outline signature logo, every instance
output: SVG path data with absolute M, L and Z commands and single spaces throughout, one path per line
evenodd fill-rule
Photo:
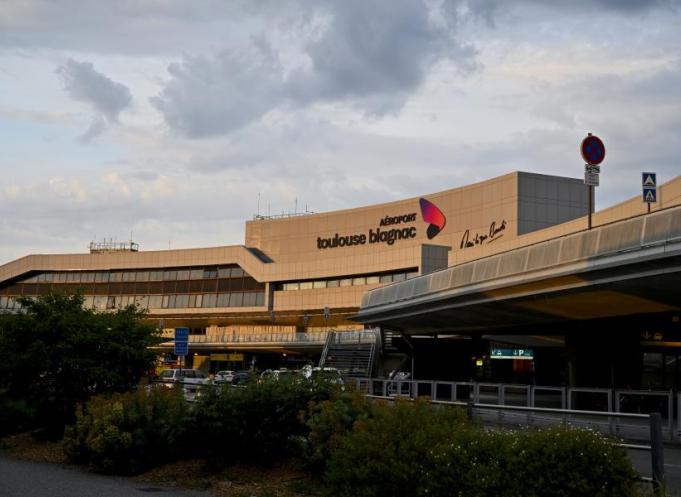
M 420 198 L 419 202 L 423 219 L 425 222 L 430 223 L 427 229 L 426 233 L 429 240 L 434 238 L 445 226 L 446 222 L 446 218 L 440 209 L 431 202 L 423 198 Z

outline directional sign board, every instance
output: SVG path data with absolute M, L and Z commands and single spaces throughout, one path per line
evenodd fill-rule
M 490 359 L 508 359 L 533 360 L 534 356 L 532 349 L 499 348 L 491 348 Z
M 175 328 L 175 344 L 174 351 L 175 355 L 182 356 L 188 355 L 189 328 L 179 327 L 181 328 Z
M 657 202 L 657 188 L 656 173 L 648 172 L 642 172 L 642 192 L 643 202 L 648 204 Z

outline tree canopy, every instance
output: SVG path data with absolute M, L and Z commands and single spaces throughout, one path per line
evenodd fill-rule
M 153 365 L 156 354 L 148 347 L 160 343 L 158 331 L 143 320 L 144 312 L 133 306 L 105 313 L 83 308 L 83 297 L 79 295 L 50 294 L 35 299 L 21 298 L 22 309 L 20 313 L 0 316 L 0 396 L 23 403 L 34 416 L 35 423 L 53 434 L 61 434 L 64 424 L 73 421 L 75 406 L 96 394 L 128 391 L 138 384 L 141 378 Z

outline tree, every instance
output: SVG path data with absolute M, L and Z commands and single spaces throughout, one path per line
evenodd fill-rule
M 64 425 L 73 421 L 75 406 L 96 394 L 128 391 L 137 385 L 142 377 L 153 365 L 156 354 L 148 348 L 160 342 L 158 331 L 151 325 L 143 321 L 144 312 L 132 306 L 109 313 L 99 313 L 83 308 L 83 297 L 79 295 L 50 294 L 33 299 L 21 298 L 22 311 L 18 314 L 0 316 L 0 390 L 8 399 L 25 403 L 34 413 L 34 422 L 51 435 L 61 435 Z

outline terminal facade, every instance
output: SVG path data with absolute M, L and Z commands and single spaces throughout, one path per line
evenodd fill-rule
M 372 315 L 367 297 L 385 288 L 404 288 L 406 283 L 458 267 L 585 229 L 589 190 L 580 179 L 516 172 L 467 186 L 398 201 L 326 213 L 270 217 L 258 216 L 246 222 L 244 245 L 141 252 L 137 247 L 92 246 L 89 253 L 71 254 L 29 255 L 0 266 L 0 312 L 16 312 L 18 296 L 35 296 L 52 292 L 82 293 L 86 306 L 104 312 L 134 303 L 148 312 L 148 319 L 161 328 L 170 340 L 159 349 L 172 361 L 172 331 L 177 327 L 191 328 L 187 364 L 211 370 L 274 367 L 319 360 L 330 335 L 353 337 L 364 329 L 381 329 L 382 362 L 374 374 L 405 367 L 407 355 L 416 359 L 415 373 L 459 380 L 483 375 L 489 379 L 564 382 L 577 381 L 577 373 L 567 373 L 570 344 L 583 339 L 571 339 L 570 318 L 546 331 L 541 323 L 514 326 L 512 335 L 484 323 L 463 330 L 445 319 L 430 327 L 429 321 L 444 318 L 427 312 L 416 318 L 423 326 L 401 323 L 385 309 Z M 645 213 L 639 198 L 594 214 L 594 227 Z M 681 203 L 681 181 L 676 180 L 663 188 L 656 209 L 664 209 Z M 394 340 L 393 351 L 385 346 L 387 334 Z M 665 317 L 674 309 L 665 308 Z M 443 343 L 445 336 L 456 338 Z

